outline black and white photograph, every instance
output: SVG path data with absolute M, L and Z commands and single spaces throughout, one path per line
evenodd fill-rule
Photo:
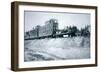
M 43 61 L 60 60 L 65 60 L 82 59 L 89 59 L 90 57 L 90 43 L 91 29 L 90 16 L 92 16 L 88 13 L 80 13 L 62 12 L 56 12 L 36 11 L 24 11 L 24 60 L 25 62 L 34 61 Z

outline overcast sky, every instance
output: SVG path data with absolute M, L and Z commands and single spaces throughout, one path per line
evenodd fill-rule
M 40 12 L 28 11 L 23 12 L 26 14 L 24 14 L 25 16 L 25 22 L 24 20 L 25 24 L 25 32 L 30 30 L 37 25 L 41 25 L 39 26 L 45 25 L 45 22 L 53 18 L 58 20 L 59 25 L 59 29 L 62 29 L 67 26 L 71 26 L 75 25 L 76 26 L 80 29 L 81 28 L 86 26 L 84 25 L 90 25 L 90 14 L 75 13 L 58 13 L 54 12 L 56 13 L 52 12 Z

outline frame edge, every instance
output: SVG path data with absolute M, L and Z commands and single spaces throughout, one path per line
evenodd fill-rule
M 17 71 L 18 69 L 18 48 L 17 50 L 18 46 L 18 40 L 17 42 L 18 38 L 18 19 L 17 14 L 18 16 L 17 10 L 18 6 L 17 8 L 17 3 L 15 2 L 11 2 L 11 70 L 13 71 Z

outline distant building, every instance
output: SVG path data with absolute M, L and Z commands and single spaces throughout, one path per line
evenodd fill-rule
M 48 36 L 55 37 L 56 34 L 58 29 L 58 21 L 55 19 L 49 19 L 51 20 L 46 21 L 44 26 L 37 25 L 37 26 L 30 31 L 28 32 L 26 32 L 24 36 L 27 37 L 28 36 L 30 38 L 39 37 Z
M 55 19 L 51 19 L 47 21 L 46 21 L 44 26 L 41 26 L 40 30 L 39 31 L 39 36 L 45 36 L 49 35 L 50 37 L 50 35 L 55 36 L 58 29 L 58 21 Z

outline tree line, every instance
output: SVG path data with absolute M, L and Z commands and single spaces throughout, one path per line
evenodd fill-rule
M 90 26 L 88 25 L 87 24 L 84 28 L 78 29 L 77 26 L 68 26 L 64 29 L 60 32 L 62 33 L 67 33 L 69 37 L 80 36 L 89 37 L 90 35 Z

